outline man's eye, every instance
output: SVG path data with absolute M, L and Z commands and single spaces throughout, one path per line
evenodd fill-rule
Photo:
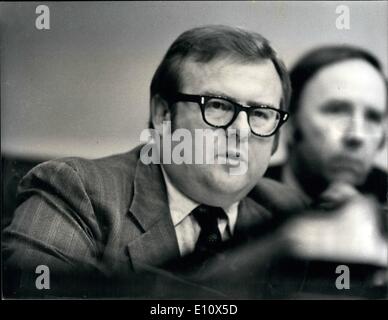
M 376 124 L 378 124 L 382 123 L 383 119 L 383 115 L 373 111 L 368 111 L 366 114 L 366 118 L 367 120 Z
M 269 109 L 268 110 L 264 109 L 257 109 L 252 112 L 252 116 L 256 118 L 267 119 L 268 119 L 274 115 L 274 111 Z
M 219 100 L 212 100 L 208 102 L 206 106 L 208 108 L 219 110 L 228 111 L 234 108 L 233 107 L 230 103 L 229 103 L 225 101 Z
M 223 104 L 221 102 L 215 101 L 214 102 L 210 102 L 209 105 L 209 107 L 211 107 L 215 109 L 219 109 L 223 107 Z
M 348 103 L 340 102 L 332 102 L 334 103 L 329 103 L 324 105 L 321 109 L 321 110 L 323 113 L 332 114 L 336 114 L 338 115 L 343 114 L 347 114 L 351 112 L 351 107 Z

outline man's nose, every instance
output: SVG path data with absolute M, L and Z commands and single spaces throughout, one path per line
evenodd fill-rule
M 365 140 L 367 133 L 365 129 L 365 122 L 362 116 L 358 115 L 354 115 L 350 121 L 349 124 L 346 129 L 343 138 L 345 146 L 350 149 L 356 149 L 360 148 L 363 144 Z
M 249 125 L 248 116 L 246 112 L 244 111 L 240 111 L 237 117 L 232 124 L 228 127 L 227 132 L 228 130 L 228 136 L 232 134 L 235 134 L 241 137 L 249 137 L 251 134 L 251 130 Z

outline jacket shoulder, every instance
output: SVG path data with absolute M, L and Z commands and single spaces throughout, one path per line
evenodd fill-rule
M 269 178 L 264 177 L 260 179 L 260 180 L 252 190 L 248 196 L 260 204 L 268 210 L 274 214 L 279 214 L 284 216 L 301 211 L 307 208 L 309 204 L 300 192 L 300 191 L 274 180 Z
M 388 176 L 387 172 L 376 167 L 371 170 L 364 184 L 359 188 L 362 193 L 367 194 L 372 194 L 377 198 L 380 203 L 387 203 L 388 181 Z
M 73 266 L 95 264 L 102 251 L 110 239 L 117 239 L 120 231 L 120 223 L 126 214 L 132 197 L 133 181 L 136 170 L 138 148 L 127 153 L 94 160 L 78 158 L 66 158 L 48 161 L 31 169 L 19 184 L 18 205 L 14 213 L 12 221 L 5 231 L 7 252 L 15 258 L 10 259 L 11 264 L 27 266 L 38 261 L 48 261 L 60 269 L 67 270 Z M 29 259 L 25 257 L 28 252 Z
M 110 193 L 124 191 L 131 187 L 134 177 L 140 149 L 136 148 L 128 152 L 97 159 L 89 159 L 77 157 L 70 157 L 51 160 L 42 163 L 30 170 L 22 180 L 18 188 L 19 194 L 28 186 L 32 185 L 42 187 L 48 184 L 59 188 L 67 186 L 73 186 L 81 183 L 83 187 L 91 196 L 99 194 Z M 69 192 L 73 191 L 70 187 Z

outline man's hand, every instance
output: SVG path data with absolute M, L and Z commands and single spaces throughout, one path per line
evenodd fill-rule
M 377 202 L 373 199 L 360 194 L 351 186 L 345 183 L 339 182 L 334 184 L 322 194 L 320 204 L 317 212 L 311 211 L 302 216 L 295 219 L 286 225 L 283 230 L 289 241 L 290 251 L 295 255 L 303 258 L 336 261 L 371 264 L 379 266 L 387 267 L 387 242 L 381 232 L 380 220 L 378 218 L 379 210 Z

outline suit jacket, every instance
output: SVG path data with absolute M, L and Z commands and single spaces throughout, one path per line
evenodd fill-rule
M 365 181 L 362 185 L 357 186 L 357 189 L 363 194 L 370 194 L 375 196 L 380 203 L 384 204 L 387 200 L 388 176 L 386 172 L 378 168 L 372 168 Z M 276 180 L 277 181 L 282 182 L 282 174 L 284 166 L 282 164 L 269 167 L 265 174 L 265 177 Z
M 108 275 L 120 275 L 153 267 L 158 267 L 179 257 L 179 250 L 174 228 L 169 210 L 166 189 L 159 165 L 145 165 L 139 160 L 140 146 L 127 153 L 94 160 L 78 158 L 67 158 L 45 162 L 32 169 L 22 180 L 18 189 L 18 205 L 11 224 L 3 231 L 3 255 L 8 265 L 33 274 L 37 265 L 46 265 L 56 272 L 68 273 L 93 270 Z M 249 198 L 242 199 L 239 205 L 235 234 L 243 238 L 246 230 L 253 225 L 262 225 L 273 219 L 276 214 L 284 214 L 288 210 L 303 205 L 296 196 L 285 187 L 271 180 L 262 179 L 255 189 L 259 190 L 256 202 Z

